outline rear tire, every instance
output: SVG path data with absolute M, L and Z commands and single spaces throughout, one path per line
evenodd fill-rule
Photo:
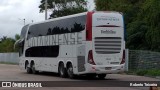
M 29 67 L 29 63 L 27 63 L 26 66 L 26 72 L 29 74 L 33 73 L 32 72 L 31 68 Z
M 67 68 L 67 73 L 70 79 L 71 77 L 71 79 L 75 78 L 75 76 L 73 72 L 73 68 L 72 64 L 69 64 Z
M 64 67 L 64 63 L 60 63 L 58 70 L 60 77 L 65 78 L 67 75 L 66 68 Z
M 101 79 L 105 79 L 106 75 L 107 74 L 98 74 L 98 78 Z
M 34 74 L 38 74 L 38 72 L 39 71 L 35 70 L 35 65 L 34 62 L 31 66 L 32 73 Z

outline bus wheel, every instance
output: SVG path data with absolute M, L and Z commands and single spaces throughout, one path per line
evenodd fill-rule
M 69 64 L 67 68 L 67 73 L 69 77 L 70 78 L 74 78 L 75 76 L 73 73 L 73 68 L 72 64 Z
M 36 64 L 32 63 L 31 68 L 33 74 L 37 74 L 38 72 L 39 71 L 35 70 L 35 65 Z
M 107 74 L 98 74 L 98 78 L 101 79 L 105 79 L 106 75 Z
M 29 63 L 27 63 L 26 66 L 26 70 L 28 74 L 31 74 L 32 72 L 31 68 L 29 67 Z
M 58 71 L 60 75 L 60 77 L 64 78 L 68 75 L 66 75 L 66 70 L 63 63 L 60 63 L 58 70 Z

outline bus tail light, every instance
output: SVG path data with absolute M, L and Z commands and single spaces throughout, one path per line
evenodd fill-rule
M 125 62 L 125 50 L 123 50 L 123 54 L 121 63 L 119 64 L 124 64 Z
M 92 14 L 95 12 L 89 12 L 87 13 L 87 17 L 86 30 L 86 41 L 92 41 Z
M 96 65 L 93 59 L 93 54 L 91 49 L 88 54 L 88 63 L 93 64 L 91 65 Z

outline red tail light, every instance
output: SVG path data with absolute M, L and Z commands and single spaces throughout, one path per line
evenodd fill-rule
M 123 54 L 121 63 L 119 64 L 124 64 L 125 62 L 125 50 L 123 50 Z
M 98 26 L 95 27 L 119 27 L 121 26 L 111 25 L 100 25 Z
M 93 59 L 93 54 L 91 49 L 88 54 L 88 63 L 93 64 L 91 65 L 96 65 Z
M 87 41 L 91 41 L 92 39 L 92 16 L 93 12 L 89 12 L 87 13 L 87 17 L 86 30 L 86 39 Z

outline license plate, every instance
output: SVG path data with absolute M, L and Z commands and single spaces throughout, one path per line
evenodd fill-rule
M 105 70 L 111 70 L 111 67 L 105 67 Z

